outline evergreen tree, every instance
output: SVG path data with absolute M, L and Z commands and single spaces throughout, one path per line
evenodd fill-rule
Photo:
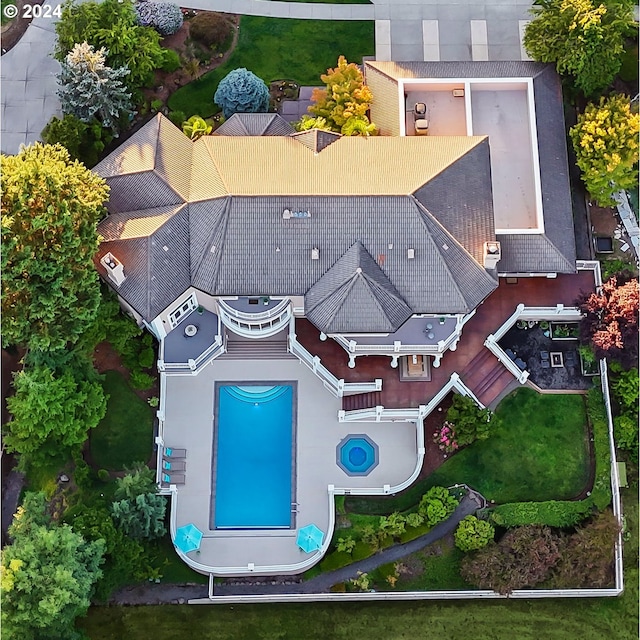
M 122 80 L 131 72 L 125 67 L 113 69 L 105 65 L 107 51 L 103 48 L 97 51 L 85 41 L 81 44 L 76 44 L 66 57 L 57 76 L 60 87 L 57 92 L 64 113 L 73 115 L 83 122 L 90 123 L 96 116 L 105 128 L 111 129 L 116 136 L 118 132 L 120 119 L 133 117 L 131 94 L 127 92 Z
M 139 494 L 133 499 L 126 499 L 114 502 L 111 506 L 111 512 L 116 523 L 125 533 L 135 539 L 151 539 L 161 537 L 165 534 L 164 519 L 166 511 L 166 498 L 153 493 Z
M 98 247 L 97 222 L 105 212 L 103 205 L 108 196 L 108 188 L 103 180 L 78 163 L 71 161 L 68 152 L 59 145 L 42 145 L 37 143 L 21 150 L 16 156 L 0 156 L 2 203 L 2 293 L 3 345 L 21 345 L 45 351 L 63 349 L 69 343 L 75 343 L 84 330 L 95 318 L 100 300 L 99 282 L 93 259 Z
M 14 376 L 15 395 L 7 399 L 7 406 L 13 417 L 4 427 L 4 444 L 8 451 L 20 453 L 20 467 L 24 469 L 42 464 L 52 459 L 61 459 L 86 441 L 88 430 L 96 426 L 106 413 L 106 400 L 103 388 L 89 358 L 74 353 L 60 352 L 54 354 L 31 351 L 24 369 Z
M 240 68 L 232 71 L 221 80 L 214 96 L 214 102 L 222 109 L 225 119 L 236 113 L 267 113 L 269 106 L 269 91 L 264 81 L 245 68 Z

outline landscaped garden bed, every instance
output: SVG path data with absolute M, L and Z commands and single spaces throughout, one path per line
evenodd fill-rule
M 374 24 L 369 21 L 330 21 L 287 19 L 244 16 L 240 19 L 238 43 L 229 58 L 217 68 L 176 91 L 168 100 L 168 107 L 173 111 L 183 112 L 187 117 L 196 114 L 206 118 L 218 112 L 218 108 L 213 101 L 213 96 L 221 79 L 234 69 L 247 68 L 268 83 L 281 78 L 290 78 L 299 85 L 317 85 L 321 84 L 320 75 L 335 64 L 335 51 L 341 52 L 349 60 L 359 60 L 374 53 Z

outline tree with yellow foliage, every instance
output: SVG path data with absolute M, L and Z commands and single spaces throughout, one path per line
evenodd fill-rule
M 614 204 L 613 195 L 616 191 L 630 189 L 638 184 L 638 170 L 639 150 L 638 139 L 640 124 L 640 115 L 632 112 L 629 97 L 622 95 L 614 95 L 607 98 L 601 98 L 598 104 L 589 104 L 575 126 L 569 131 L 577 158 L 577 163 L 582 172 L 582 178 L 590 194 L 599 205 L 607 207 Z
M 344 56 L 339 56 L 337 68 L 330 69 L 320 77 L 326 85 L 326 89 L 314 89 L 312 96 L 312 105 L 308 108 L 309 112 L 318 118 L 323 118 L 333 131 L 342 133 L 346 135 L 373 135 L 377 132 L 375 126 L 369 120 L 367 114 L 373 98 L 371 91 L 364 83 L 364 79 L 361 69 L 354 63 L 348 63 Z

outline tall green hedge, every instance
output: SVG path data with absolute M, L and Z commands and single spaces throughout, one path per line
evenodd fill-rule
M 594 484 L 590 496 L 580 501 L 558 501 L 510 503 L 498 506 L 491 513 L 491 520 L 497 525 L 507 528 L 526 525 L 546 525 L 554 527 L 570 527 L 589 516 L 594 510 L 601 511 L 611 503 L 610 469 L 611 461 L 607 420 L 603 396 L 600 386 L 594 386 L 587 395 L 587 413 L 592 427 L 595 468 Z

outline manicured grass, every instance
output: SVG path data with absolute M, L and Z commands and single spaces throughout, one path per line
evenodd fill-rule
M 124 637 L 139 640 L 172 640 L 176 638 L 191 637 L 201 640 L 329 640 L 354 640 L 377 638 L 388 640 L 417 640 L 431 638 L 450 640 L 469 638 L 476 640 L 604 640 L 637 640 L 637 587 L 631 586 L 621 598 L 522 601 L 518 600 L 427 602 L 317 603 L 302 605 L 271 604 L 255 605 L 114 607 L 93 608 L 80 624 L 91 640 L 119 640 Z
M 434 485 L 450 486 L 457 483 L 465 483 L 479 491 L 488 499 L 499 503 L 572 499 L 584 489 L 589 477 L 589 459 L 586 438 L 586 414 L 582 395 L 544 395 L 527 388 L 521 388 L 503 400 L 497 409 L 493 431 L 488 440 L 476 442 L 456 454 L 426 479 L 418 483 L 402 494 L 393 498 L 346 499 L 347 510 L 359 513 L 386 513 L 396 510 L 404 510 L 417 503 L 424 492 Z
M 199 79 L 179 89 L 169 98 L 168 105 L 170 109 L 184 112 L 188 117 L 195 114 L 207 118 L 219 110 L 212 100 L 219 81 L 233 69 L 245 67 L 263 79 L 267 84 L 273 80 L 286 78 L 294 80 L 302 85 L 321 85 L 320 75 L 336 65 L 338 55 L 343 53 L 349 61 L 360 62 L 363 56 L 374 54 L 374 23 L 370 21 L 325 21 L 242 16 L 238 44 L 226 63 Z
M 120 470 L 137 462 L 147 462 L 152 454 L 153 410 L 135 394 L 121 374 L 115 371 L 107 371 L 103 385 L 109 397 L 106 416 L 95 429 L 90 432 L 90 449 L 92 458 L 97 467 L 115 470 Z

